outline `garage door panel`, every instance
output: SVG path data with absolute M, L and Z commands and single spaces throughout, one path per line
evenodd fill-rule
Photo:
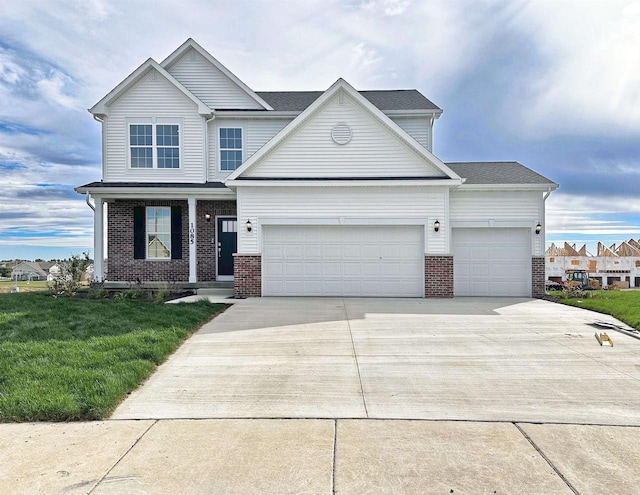
M 514 296 L 529 297 L 531 293 L 531 242 L 529 229 L 509 228 L 489 228 L 485 229 L 453 229 L 452 248 L 454 259 L 454 295 L 463 296 Z
M 265 225 L 263 229 L 263 263 L 266 268 L 263 272 L 263 295 L 354 296 L 377 296 L 424 297 L 423 273 L 424 269 L 423 228 L 415 226 L 285 226 Z M 290 261 L 294 261 L 289 270 L 277 267 L 287 266 Z M 290 251 L 286 248 L 287 242 L 295 245 Z M 286 255 L 291 252 L 294 259 L 289 261 Z M 295 235 L 288 231 L 297 231 Z

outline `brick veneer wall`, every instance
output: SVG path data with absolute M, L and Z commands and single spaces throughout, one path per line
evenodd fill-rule
M 246 255 L 236 254 L 234 257 L 234 293 L 235 297 L 261 297 L 261 255 Z
M 532 298 L 540 298 L 544 297 L 545 293 L 545 256 L 533 256 L 532 259 Z
M 187 201 L 137 200 L 116 200 L 109 203 L 107 209 L 108 267 L 108 272 L 106 277 L 108 281 L 141 282 L 188 282 L 189 276 L 189 267 L 188 206 Z M 134 259 L 134 206 L 182 206 L 182 259 L 174 260 L 156 260 Z
M 449 255 L 425 255 L 425 298 L 453 298 L 453 256 Z
M 217 251 L 217 239 L 215 238 L 216 228 L 216 216 L 236 216 L 236 201 L 197 201 L 196 215 L 197 215 L 196 227 L 197 261 L 197 280 L 200 282 L 206 282 L 215 280 L 216 273 Z M 205 218 L 206 213 L 211 214 L 211 221 L 207 222 Z

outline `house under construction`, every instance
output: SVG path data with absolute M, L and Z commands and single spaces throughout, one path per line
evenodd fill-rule
M 584 244 L 581 249 L 576 249 L 576 245 L 570 245 L 566 242 L 562 248 L 553 244 L 546 250 L 546 279 L 558 282 L 565 281 L 567 273 L 573 270 L 586 270 L 591 278 L 598 279 L 602 286 L 612 285 L 616 282 L 623 282 L 622 286 L 626 286 L 627 281 L 630 287 L 640 287 L 640 241 L 630 239 L 617 246 L 614 244 L 608 247 L 599 242 L 597 246 L 597 252 L 595 256 L 588 252 Z

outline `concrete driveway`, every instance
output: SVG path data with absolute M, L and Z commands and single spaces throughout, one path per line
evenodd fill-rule
M 601 425 L 640 425 L 640 341 L 611 331 L 614 347 L 600 347 L 594 336 L 593 320 L 616 320 L 599 314 L 538 300 L 507 298 L 460 298 L 449 300 L 305 298 L 264 298 L 246 300 L 233 306 L 194 335 L 147 382 L 116 409 L 113 419 L 216 418 L 327 418 L 412 419 L 563 423 Z

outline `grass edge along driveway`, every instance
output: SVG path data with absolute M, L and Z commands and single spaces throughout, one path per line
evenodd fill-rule
M 128 300 L 84 300 L 69 298 L 54 299 L 45 293 L 19 293 L 15 294 L 0 294 L 0 422 L 97 420 L 107 417 L 124 398 L 150 376 L 161 363 L 180 346 L 182 342 L 203 324 L 224 310 L 227 306 L 204 301 L 188 304 L 158 304 Z
M 560 303 L 580 308 L 598 312 L 610 315 L 640 331 L 640 290 L 631 290 L 629 291 L 601 291 L 592 293 L 592 297 L 582 298 L 568 298 L 562 297 L 561 293 L 558 293 Z

